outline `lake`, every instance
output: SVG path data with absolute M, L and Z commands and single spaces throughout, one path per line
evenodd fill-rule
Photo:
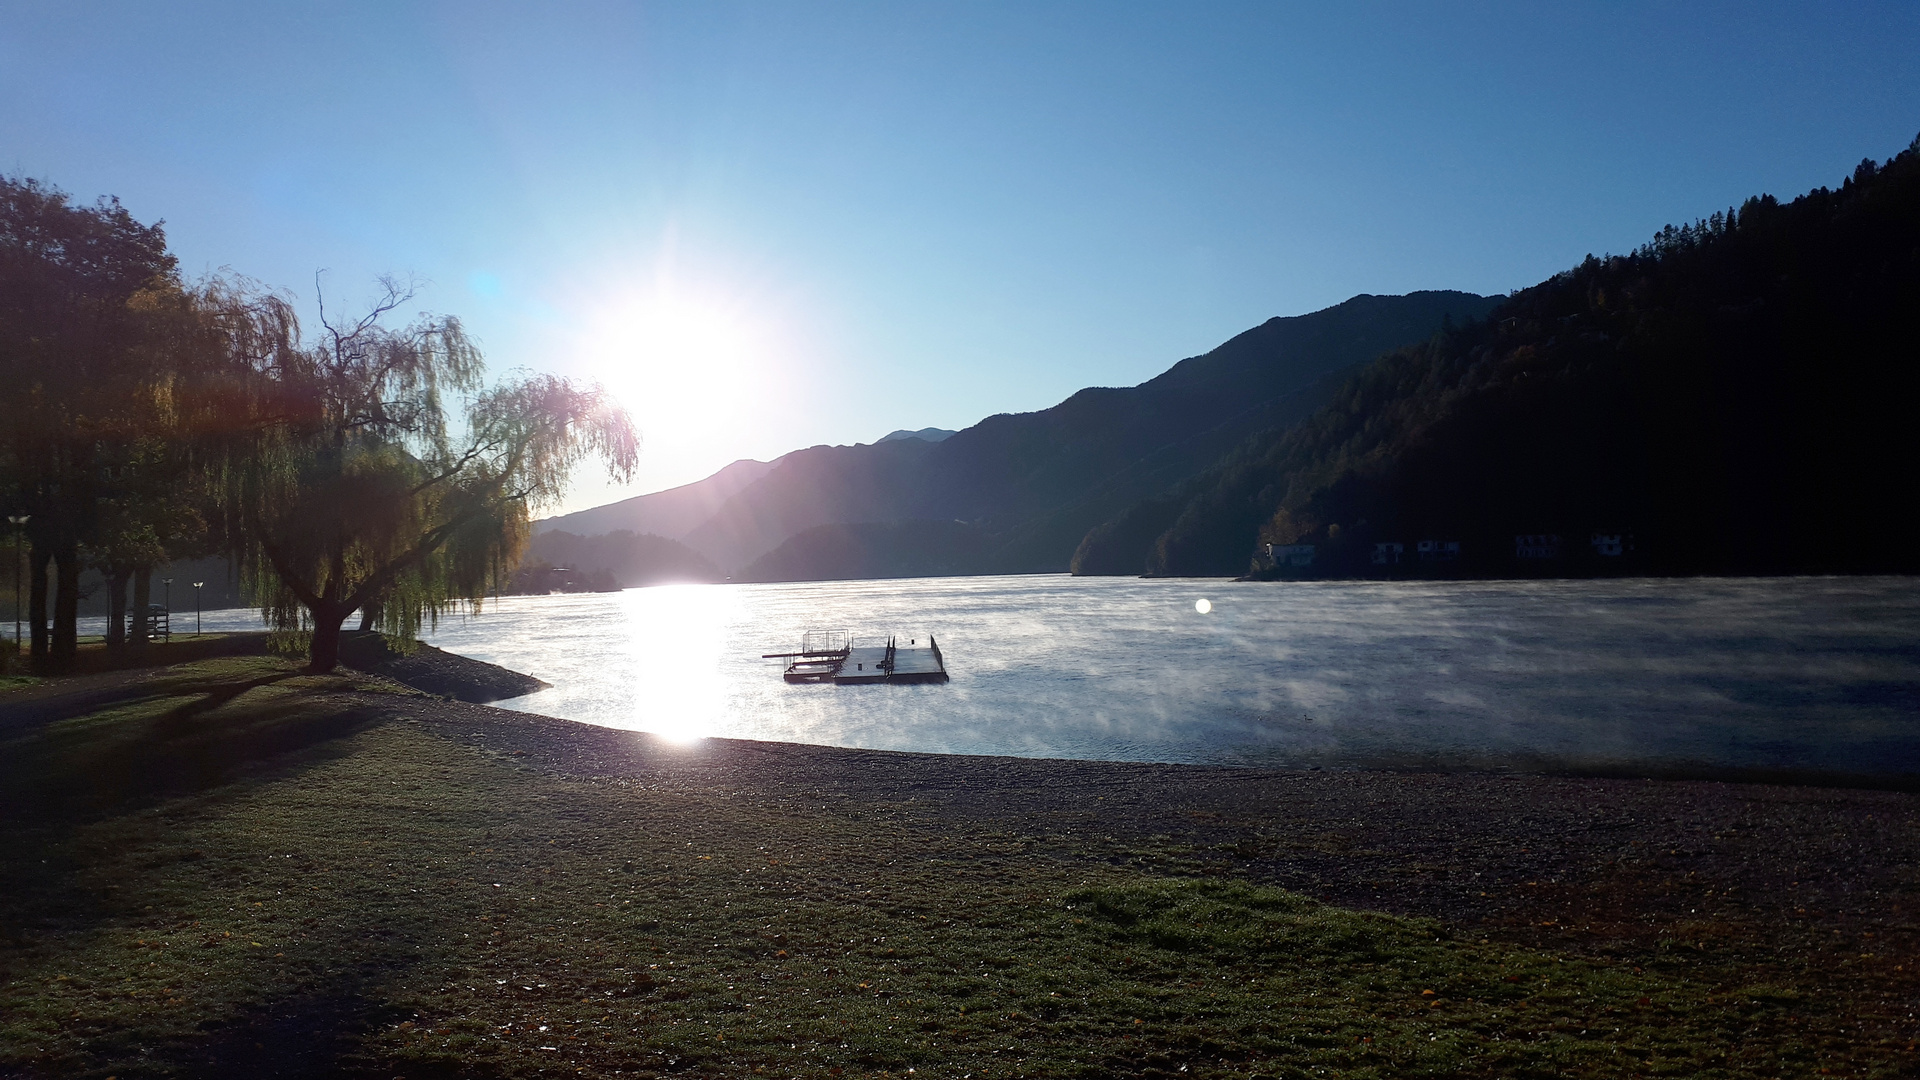
M 1665 579 L 1442 583 L 1248 583 L 1043 575 L 784 584 L 667 586 L 605 594 L 502 598 L 477 615 L 447 619 L 428 639 L 444 648 L 539 676 L 555 687 L 500 706 L 682 739 L 715 736 L 931 752 L 1262 765 L 1560 769 L 1657 774 L 1709 772 L 1920 776 L 1920 582 L 1909 578 Z M 762 653 L 790 650 L 810 628 L 846 629 L 862 642 L 938 636 L 953 680 L 937 686 L 788 685 Z M 244 611 L 210 614 L 208 629 L 259 625 Z

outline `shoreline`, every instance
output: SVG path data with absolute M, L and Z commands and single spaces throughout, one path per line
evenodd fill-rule
M 388 713 L 437 728 L 474 726 L 556 775 L 583 777 L 679 776 L 694 762 L 734 773 L 739 782 L 766 791 L 780 791 L 802 777 L 840 792 L 836 798 L 872 802 L 935 796 L 963 819 L 1013 825 L 1027 814 L 1063 814 L 1057 793 L 1095 789 L 1125 795 L 1106 808 L 1109 827 L 1137 836 L 1181 833 L 1179 815 L 1200 815 L 1234 835 L 1258 833 L 1284 805 L 1297 823 L 1324 818 L 1320 826 L 1341 833 L 1344 820 L 1369 836 L 1397 838 L 1390 851 L 1474 850 L 1475 843 L 1512 846 L 1515 821 L 1552 817 L 1557 840 L 1589 834 L 1575 809 L 1590 804 L 1640 808 L 1639 828 L 1706 812 L 1716 839 L 1739 834 L 1736 807 L 1831 805 L 1844 818 L 1904 820 L 1906 834 L 1877 829 L 1876 852 L 1902 851 L 1920 865 L 1920 777 L 1674 767 L 1573 768 L 1543 759 L 1534 769 L 1453 767 L 1424 763 L 1293 767 L 944 753 L 704 736 L 682 743 L 666 737 L 479 703 L 504 685 L 546 684 L 495 665 L 424 645 L 407 660 L 357 649 L 353 668 L 408 685 L 421 692 L 384 703 Z M 164 665 L 48 680 L 0 695 L 0 711 L 13 713 L 1 736 L 143 693 Z M 1821 876 L 1821 861 L 1852 861 L 1852 840 L 1828 850 L 1818 847 L 1755 876 L 1751 870 L 1786 850 L 1777 842 L 1738 847 L 1751 879 L 1742 888 L 1772 889 Z M 194 644 L 188 658 L 265 656 L 264 633 Z M 1418 891 L 1388 895 L 1390 910 L 1459 916 L 1449 903 Z M 1472 836 L 1409 826 L 1455 819 L 1441 808 L 1472 809 L 1483 830 Z M 1682 830 L 1641 844 L 1672 851 L 1691 834 Z M 1302 812 L 1301 798 L 1346 807 L 1328 816 Z M 1590 844 L 1582 848 L 1589 875 L 1606 859 Z M 1231 863 L 1241 872 L 1258 872 L 1264 863 L 1258 858 Z M 1257 876 L 1283 883 L 1294 879 L 1270 866 Z M 1232 806 L 1208 790 L 1215 786 L 1236 792 Z M 1385 801 L 1404 808 L 1384 815 L 1374 812 Z M 1319 872 L 1343 879 L 1335 866 L 1321 865 Z
M 17 842 L 0 859 L 17 888 L 0 899 L 0 1003 L 18 1019 L 0 1027 L 0 1072 L 246 1077 L 294 1064 L 301 1075 L 541 1075 L 557 1062 L 582 1075 L 868 1075 L 1293 1075 L 1310 1067 L 1383 1078 L 1412 1072 L 1630 1075 L 1654 1059 L 1691 1073 L 1742 1060 L 1728 1075 L 1778 1076 L 1810 1060 L 1887 1076 L 1911 1058 L 1920 958 L 1920 797 L 1901 792 L 1725 783 L 968 756 L 725 739 L 684 742 L 433 696 L 357 671 L 310 677 L 280 657 L 231 656 L 143 673 L 103 706 L 95 676 L 74 681 L 77 724 L 0 728 L 0 810 Z M 1168 906 L 1181 915 L 1148 934 L 1125 920 Z M 1022 1071 L 993 1056 L 1011 1045 L 1047 1064 Z
M 700 735 L 702 741 L 945 758 L 1089 764 L 1105 763 L 1184 768 L 1246 770 L 1257 772 L 1423 774 L 1470 777 L 1703 783 L 1920 794 L 1920 772 L 1869 772 L 1598 759 L 1546 755 L 1444 759 L 1435 757 L 1319 762 L 1309 764 L 1228 762 L 1152 761 L 1128 758 L 1087 758 L 906 750 Z M 91 663 L 80 674 L 39 678 L 12 688 L 0 687 L 0 733 L 56 718 L 67 698 L 73 707 L 95 707 L 135 692 L 157 672 L 178 664 L 220 657 L 269 655 L 266 631 L 211 633 L 151 647 L 149 653 L 112 655 L 96 645 Z M 530 695 L 553 686 L 544 680 L 421 642 L 403 657 L 375 633 L 344 632 L 341 667 L 390 679 L 428 695 L 471 704 L 487 704 Z M 609 727 L 526 709 L 506 709 L 502 711 L 590 729 L 656 736 L 633 729 Z
M 474 748 L 509 753 L 531 768 L 574 779 L 688 786 L 727 784 L 765 798 L 811 792 L 847 807 L 916 804 L 951 820 L 1064 844 L 1171 838 L 1195 845 L 1197 865 L 1362 906 L 1512 931 L 1533 942 L 1527 928 L 1552 920 L 1552 941 L 1585 949 L 1658 939 L 1706 910 L 1745 927 L 1783 921 L 1812 899 L 1847 925 L 1886 918 L 1859 904 L 1833 908 L 1843 894 L 1909 895 L 1920 911 L 1920 882 L 1908 881 L 1905 868 L 1920 863 L 1920 799 L 1908 791 L 1727 781 L 1368 769 L 1272 769 L 1247 766 L 959 755 L 713 738 L 682 744 L 649 734 L 482 706 L 408 702 L 402 712 Z M 1920 962 L 1920 926 L 1901 930 L 1905 954 Z M 1581 897 L 1598 889 L 1611 895 L 1597 907 Z M 1481 905 L 1477 892 L 1505 890 Z

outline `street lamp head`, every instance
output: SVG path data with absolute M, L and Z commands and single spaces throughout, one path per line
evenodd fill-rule
M 10 523 L 16 526 L 24 526 L 30 519 L 30 515 L 22 514 L 18 515 L 9 515 L 8 519 Z
M 192 583 L 192 587 L 197 588 L 195 589 L 201 588 L 205 583 L 201 581 L 197 581 Z

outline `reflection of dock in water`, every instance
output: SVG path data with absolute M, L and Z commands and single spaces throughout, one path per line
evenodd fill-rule
M 881 683 L 941 683 L 949 681 L 942 652 L 932 635 L 923 646 L 915 638 L 904 644 L 890 636 L 884 646 L 855 646 L 845 631 L 809 631 L 804 635 L 801 650 L 789 653 L 763 654 L 763 658 L 791 660 L 782 676 L 790 683 L 833 683 L 839 685 L 857 685 Z

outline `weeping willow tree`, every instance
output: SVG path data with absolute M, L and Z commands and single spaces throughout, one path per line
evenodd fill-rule
M 599 389 L 552 376 L 521 377 L 488 387 L 479 351 L 454 317 L 422 317 L 400 329 L 384 325 L 412 292 L 383 279 L 383 295 L 359 321 L 335 324 L 322 310 L 320 341 L 306 344 L 288 306 L 278 298 L 232 288 L 209 295 L 226 326 L 236 375 L 226 420 L 234 436 L 213 484 L 233 555 L 269 623 L 280 630 L 310 630 L 310 670 L 323 673 L 337 666 L 342 622 L 357 609 L 374 612 L 377 627 L 405 639 L 451 608 L 477 604 L 510 574 L 528 540 L 530 511 L 561 496 L 570 469 L 589 458 L 600 458 L 616 480 L 630 476 L 639 446 L 630 418 Z

